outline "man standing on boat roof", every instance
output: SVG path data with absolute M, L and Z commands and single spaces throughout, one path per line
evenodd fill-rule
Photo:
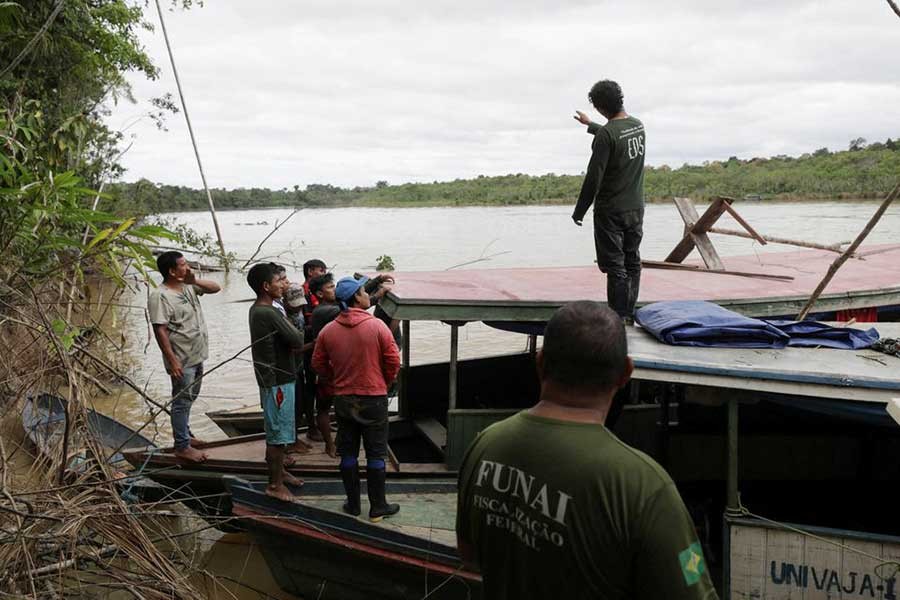
M 189 426 L 191 406 L 200 393 L 204 362 L 209 357 L 208 333 L 198 295 L 218 293 L 221 288 L 216 282 L 197 279 L 181 253 L 176 251 L 168 251 L 159 255 L 156 266 L 163 277 L 163 282 L 151 292 L 148 301 L 149 318 L 172 385 L 172 397 L 170 412 L 174 441 L 175 455 L 190 462 L 202 462 L 207 458 L 205 453 L 192 447 L 192 443 L 199 443 L 192 434 Z
M 460 468 L 457 519 L 458 548 L 465 563 L 482 570 L 485 598 L 496 600 L 527 598 L 540 599 L 566 598 L 712 600 L 717 598 L 691 518 L 671 478 L 653 459 L 621 442 L 604 425 L 615 392 L 627 383 L 632 371 L 622 318 L 599 302 L 579 301 L 560 308 L 548 322 L 536 363 L 541 386 L 539 402 L 532 408 L 486 428 L 471 445 Z
M 632 318 L 639 293 L 641 266 L 639 247 L 641 242 L 644 210 L 643 178 L 645 147 L 645 133 L 643 123 L 624 111 L 622 90 L 615 81 L 603 80 L 593 85 L 588 96 L 592 104 L 607 120 L 606 126 L 595 123 L 584 113 L 576 110 L 575 119 L 588 127 L 588 133 L 593 134 L 592 152 L 579 197 L 571 218 L 579 227 L 589 207 L 594 204 L 594 236 L 598 267 L 607 275 L 607 304 L 623 318 Z
M 368 278 L 343 277 L 336 285 L 335 292 L 341 311 L 335 320 L 325 326 L 317 337 L 311 364 L 315 372 L 330 382 L 338 427 L 336 439 L 337 454 L 341 456 L 340 470 L 348 500 L 343 511 L 355 516 L 361 514 L 358 457 L 361 440 L 365 449 L 367 461 L 367 487 L 370 504 L 369 519 L 376 522 L 399 511 L 399 505 L 387 503 L 385 496 L 388 429 L 388 387 L 398 375 L 400 368 L 400 355 L 389 328 L 380 320 L 365 311 L 371 306 L 365 287 Z

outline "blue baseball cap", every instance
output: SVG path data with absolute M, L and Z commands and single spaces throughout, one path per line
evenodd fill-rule
M 335 289 L 335 297 L 339 302 L 342 310 L 347 310 L 347 303 L 358 291 L 362 287 L 368 282 L 369 278 L 364 276 L 359 279 L 349 276 L 340 279 L 337 283 Z

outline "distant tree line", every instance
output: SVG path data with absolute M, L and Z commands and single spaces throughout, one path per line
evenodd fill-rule
M 648 167 L 645 172 L 645 191 L 649 201 L 665 201 L 674 196 L 686 196 L 701 200 L 721 195 L 736 197 L 757 196 L 763 199 L 848 199 L 877 197 L 887 192 L 896 182 L 900 169 L 900 141 L 867 143 L 862 137 L 849 142 L 847 150 L 833 152 L 825 147 L 798 157 L 782 155 L 766 158 L 739 159 L 735 155 L 724 161 L 708 161 L 698 165 Z M 311 184 L 302 189 L 298 186 L 276 190 L 264 188 L 214 189 L 212 193 L 217 207 L 223 209 L 289 206 L 293 207 L 514 205 L 574 202 L 580 190 L 582 175 L 557 175 L 552 173 L 536 176 L 518 173 L 500 176 L 482 176 L 445 182 L 390 184 L 381 180 L 371 187 L 343 188 L 326 184 Z M 208 207 L 203 190 L 155 183 L 143 179 L 133 183 L 120 183 L 110 186 L 105 208 L 117 212 L 148 214 L 170 211 L 199 210 Z

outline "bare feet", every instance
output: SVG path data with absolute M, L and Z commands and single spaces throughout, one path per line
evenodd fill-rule
M 309 453 L 312 447 L 301 440 L 297 439 L 293 444 L 287 446 L 285 450 L 287 454 L 305 454 Z
M 196 448 L 202 445 L 205 445 L 207 442 L 198 438 L 192 437 L 190 439 L 190 446 Z
M 337 456 L 335 443 L 331 441 L 326 441 L 326 446 L 325 451 L 328 456 L 332 458 L 336 458 Z
M 270 496 L 286 502 L 294 503 L 298 502 L 298 498 L 294 496 L 283 484 L 276 487 L 275 486 L 267 485 L 265 493 Z
M 206 453 L 200 451 L 190 446 L 184 449 L 175 450 L 174 455 L 178 458 L 191 463 L 203 463 L 207 458 Z
M 285 470 L 283 473 L 283 479 L 284 483 L 295 487 L 299 487 L 304 484 L 304 480 L 301 478 L 295 476 Z

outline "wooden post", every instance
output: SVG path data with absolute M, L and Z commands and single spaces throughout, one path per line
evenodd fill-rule
M 213 201 L 206 179 L 199 153 L 197 144 L 183 93 L 172 50 L 169 40 L 163 15 L 160 5 L 159 0 L 155 0 L 156 5 L 175 80 L 185 117 L 201 178 L 206 194 L 210 211 L 217 237 L 219 247 L 221 254 L 222 265 L 227 272 L 229 269 L 224 244 Z
M 402 358 L 398 399 L 398 410 L 401 417 L 406 418 L 410 417 L 409 402 L 409 390 L 410 356 L 410 320 L 403 320 L 401 323 L 402 339 L 401 346 L 401 358 Z
M 727 474 L 726 505 L 726 514 L 733 516 L 740 515 L 738 489 L 738 448 L 739 430 L 738 426 L 739 408 L 738 400 L 733 398 L 728 400 L 727 411 Z
M 449 378 L 448 409 L 452 410 L 456 408 L 457 400 L 457 385 L 458 381 L 457 376 L 458 357 L 459 329 L 459 322 L 450 322 L 451 330 L 450 361 L 449 364 Z
M 529 335 L 528 340 L 528 351 L 531 356 L 535 356 L 537 351 L 537 335 Z
M 797 316 L 797 320 L 803 320 L 810 312 L 821 294 L 830 282 L 838 270 L 854 253 L 879 221 L 890 205 L 897 197 L 900 192 L 900 183 L 898 183 L 885 199 L 870 219 L 864 228 L 850 246 L 848 246 L 840 256 L 833 262 L 825 276 L 814 291 L 806 304 Z

